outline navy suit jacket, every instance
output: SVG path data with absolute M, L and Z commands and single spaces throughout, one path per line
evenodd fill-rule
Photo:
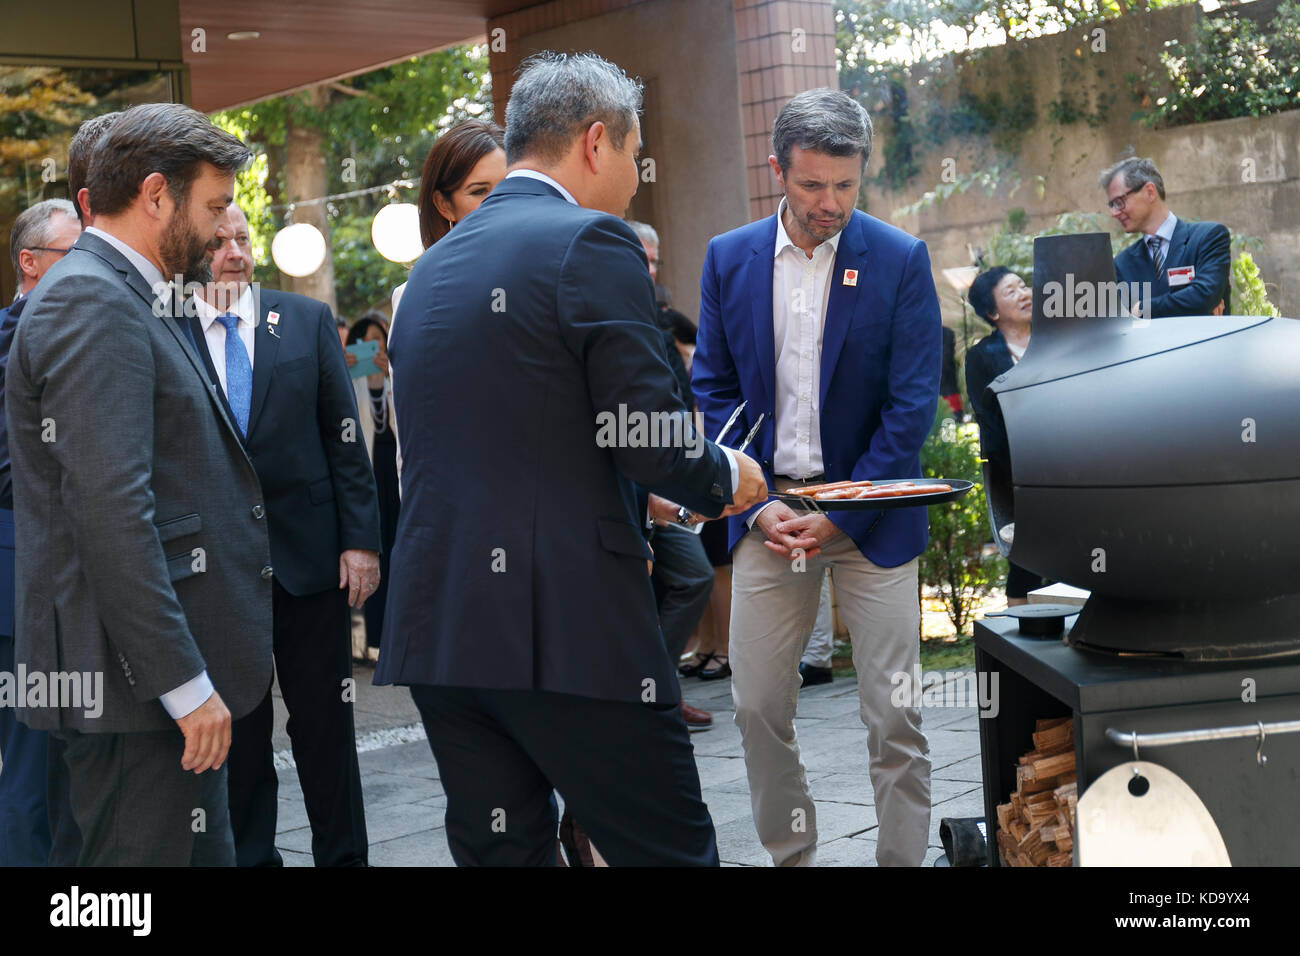
M 819 399 L 821 448 L 826 481 L 920 478 L 919 451 L 932 426 L 937 402 L 941 360 L 940 310 L 925 244 L 903 231 L 855 210 L 838 243 L 822 340 Z M 758 459 L 773 488 L 775 353 L 772 294 L 776 223 L 775 214 L 712 239 L 702 273 L 699 330 L 691 380 L 708 436 L 715 436 L 740 401 L 749 401 L 740 423 L 734 427 L 729 441 L 741 441 L 761 411 L 767 414 L 749 453 Z M 830 512 L 831 520 L 852 538 L 864 555 L 879 566 L 896 567 L 921 554 L 928 541 L 927 510 L 921 507 L 885 511 Z M 747 531 L 747 513 L 730 518 L 729 544 L 732 549 Z M 858 270 L 856 285 L 844 284 L 845 269 Z
M 1221 300 L 1225 304 L 1225 314 L 1231 314 L 1230 289 L 1230 236 L 1225 226 L 1212 222 L 1190 222 L 1178 219 L 1160 274 L 1156 276 L 1144 235 L 1115 257 L 1116 278 L 1123 283 L 1151 283 L 1152 295 L 1149 318 L 1210 315 Z M 1171 289 L 1168 280 L 1169 268 L 1193 265 L 1196 275 L 1192 283 Z
M 392 560 L 383 644 L 374 682 L 548 691 L 669 707 L 679 700 L 674 662 L 669 662 L 659 628 L 635 483 L 711 517 L 731 501 L 730 466 L 724 451 L 706 443 L 693 456 L 679 447 L 601 446 L 598 414 L 624 409 L 625 418 L 670 410 L 684 415 L 654 317 L 653 293 L 643 249 L 629 226 L 613 216 L 569 204 L 548 183 L 517 177 L 504 180 L 474 213 L 422 255 L 413 270 L 393 324 L 390 349 L 403 460 L 403 499 Z
M 339 342 L 334 318 L 327 304 L 293 293 L 263 289 L 259 296 L 259 317 L 254 334 L 253 380 L 248 430 L 243 443 L 256 471 L 264 493 L 274 577 L 291 595 L 304 596 L 338 587 L 340 552 L 351 549 L 380 551 L 380 524 L 376 483 L 358 421 L 354 390 Z M 198 318 L 190 317 L 187 329 L 212 382 L 220 385 Z M 270 312 L 279 314 L 275 326 L 267 321 Z M 218 396 L 225 404 L 225 394 L 218 388 Z

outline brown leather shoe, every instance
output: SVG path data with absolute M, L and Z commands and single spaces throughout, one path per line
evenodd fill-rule
M 711 729 L 713 721 L 711 714 L 682 702 L 680 705 L 681 713 L 690 733 Z

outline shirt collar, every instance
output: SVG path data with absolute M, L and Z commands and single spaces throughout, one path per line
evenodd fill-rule
M 240 324 L 254 326 L 257 320 L 252 285 L 248 284 L 244 289 L 231 312 L 239 316 Z M 210 328 L 212 324 L 221 313 L 201 298 L 196 295 L 191 297 L 198 317 L 205 332 Z
M 801 258 L 807 259 L 807 255 L 793 243 L 784 227 L 782 216 L 787 206 L 787 200 L 783 197 L 778 207 L 777 216 L 777 229 L 774 253 L 774 258 L 778 258 L 786 247 L 794 248 Z M 819 244 L 814 250 L 814 256 L 822 246 L 829 245 L 833 257 L 837 253 L 839 241 L 843 231 L 842 229 L 833 236 Z
M 1166 243 L 1171 243 L 1174 231 L 1178 222 L 1177 218 L 1171 211 L 1167 217 L 1154 233 L 1154 235 L 1158 236 Z
M 152 289 L 165 282 L 164 278 L 160 270 L 151 262 L 137 251 L 122 240 L 95 226 L 89 226 L 83 231 L 97 236 L 108 243 L 125 257 L 136 269 Z
M 562 185 L 551 177 L 536 170 L 520 168 L 509 172 L 505 178 L 512 178 L 517 177 L 528 178 L 543 182 L 551 186 L 561 193 L 562 197 L 568 202 L 575 205 L 579 205 L 571 193 Z

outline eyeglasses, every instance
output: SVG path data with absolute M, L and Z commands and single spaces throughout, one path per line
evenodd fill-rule
M 1144 183 L 1113 199 L 1108 202 L 1108 206 L 1112 211 L 1117 212 L 1122 211 L 1126 206 L 1128 197 L 1143 189 L 1146 184 Z
M 64 255 L 71 251 L 71 248 L 39 247 L 28 247 L 27 251 L 35 252 L 39 251 L 55 253 L 60 255 Z

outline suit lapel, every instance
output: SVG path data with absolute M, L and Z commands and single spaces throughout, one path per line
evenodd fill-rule
M 162 306 L 163 314 L 159 316 L 164 326 L 177 341 L 194 370 L 199 376 L 225 425 L 242 445 L 242 440 L 238 429 L 219 395 L 219 386 L 212 385 L 197 353 L 197 343 L 193 342 L 180 325 L 185 322 L 184 311 L 187 305 L 183 297 L 177 304 L 175 286 L 170 286 L 169 291 L 170 299 Z M 100 256 L 123 276 L 128 286 L 140 296 L 148 306 L 152 314 L 158 315 L 157 298 L 140 272 L 113 246 L 93 234 L 84 234 L 76 241 L 78 245 Z M 172 318 L 177 313 L 181 318 Z
M 224 391 L 221 387 L 220 380 L 213 363 L 201 321 L 198 317 L 189 317 L 182 320 L 198 350 L 201 362 L 213 387 L 214 392 L 227 415 L 234 421 L 233 412 L 230 408 Z
M 1167 271 L 1171 265 L 1178 266 L 1186 263 L 1185 252 L 1190 239 L 1190 229 L 1184 221 L 1179 219 L 1176 224 L 1170 243 L 1169 249 L 1164 262 L 1164 270 L 1167 283 Z
M 773 281 L 775 234 L 775 218 L 769 241 L 756 247 L 747 267 L 747 285 L 752 308 L 751 317 L 758 368 L 767 409 L 774 406 L 775 361 L 773 298 Z M 751 415 L 756 416 L 759 410 L 751 410 Z
M 252 434 L 262 410 L 274 369 L 280 340 L 278 334 L 273 334 L 267 319 L 268 312 L 273 311 L 275 303 L 262 294 L 256 305 L 258 319 L 254 332 L 254 353 L 252 391 L 249 417 L 248 434 Z
M 855 215 L 842 233 L 829 281 L 831 285 L 823 333 L 819 387 L 819 408 L 825 409 L 826 395 L 839 356 L 854 318 L 863 307 L 866 299 L 864 292 L 868 265 L 868 253 L 860 222 Z M 845 270 L 856 270 L 858 274 L 857 285 L 848 285 L 844 280 Z

